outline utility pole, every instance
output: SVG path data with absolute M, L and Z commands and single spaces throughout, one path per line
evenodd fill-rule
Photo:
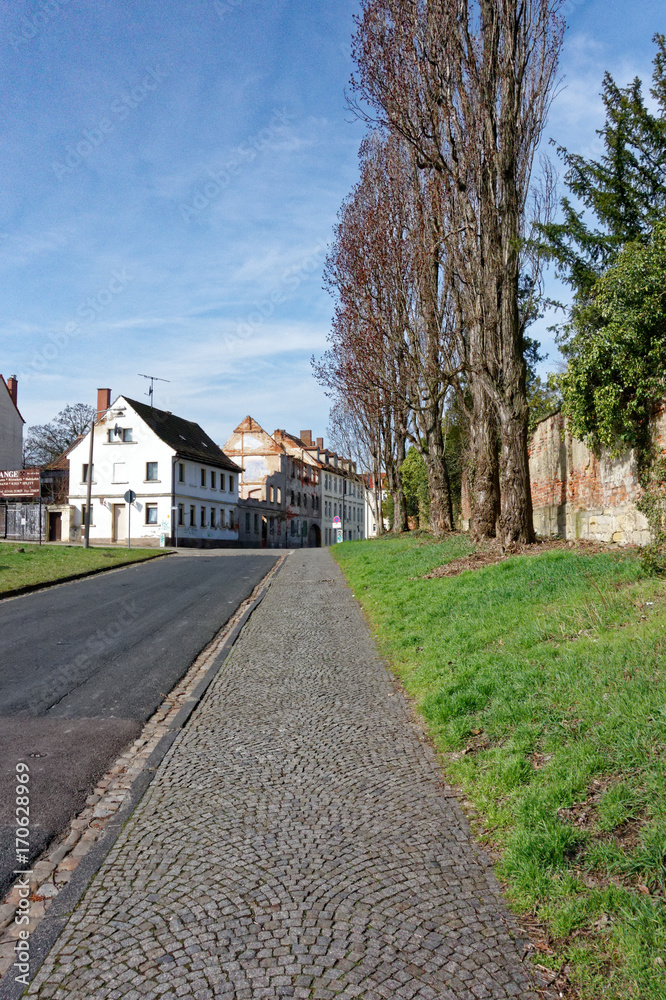
M 84 548 L 89 548 L 89 539 L 91 520 L 92 488 L 94 453 L 94 441 L 95 425 L 114 408 L 110 407 L 108 409 L 96 411 L 91 421 L 90 428 L 89 461 L 88 465 L 86 513 L 84 527 Z

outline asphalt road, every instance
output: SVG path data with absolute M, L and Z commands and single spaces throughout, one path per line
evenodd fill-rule
M 11 883 L 14 866 L 14 775 L 17 761 L 27 761 L 30 767 L 31 857 L 38 855 L 82 807 L 92 787 L 120 753 L 138 735 L 144 723 L 242 601 L 246 599 L 277 559 L 277 555 L 233 553 L 169 557 L 0 602 L 0 894 Z

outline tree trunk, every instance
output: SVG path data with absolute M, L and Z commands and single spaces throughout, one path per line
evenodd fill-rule
M 468 474 L 471 513 L 470 522 L 470 534 L 475 541 L 491 538 L 496 536 L 496 524 L 500 507 L 497 445 L 495 416 L 486 392 L 478 379 L 472 381 L 473 414 L 470 423 L 470 440 Z
M 436 455 L 430 450 L 425 459 L 428 476 L 429 498 L 430 502 L 429 515 L 430 525 L 434 536 L 438 537 L 453 530 L 453 512 L 449 478 L 446 457 L 443 451 Z
M 395 413 L 394 434 L 396 459 L 394 469 L 392 494 L 394 502 L 394 519 L 393 532 L 399 533 L 408 531 L 408 522 L 407 507 L 402 478 L 402 466 L 406 456 L 407 434 L 406 427 L 407 413 L 398 408 Z
M 420 443 L 419 450 L 424 458 L 427 470 L 430 506 L 429 520 L 434 536 L 438 537 L 453 530 L 453 510 L 442 422 L 442 406 L 433 403 L 433 408 L 420 415 L 420 422 L 425 440 L 425 447 Z
M 501 334 L 500 345 L 501 366 L 497 383 L 499 398 L 497 407 L 501 445 L 501 485 L 502 507 L 499 525 L 499 535 L 504 546 L 514 542 L 530 543 L 535 540 L 528 459 L 528 432 L 529 416 L 526 392 L 526 372 L 523 337 L 519 306 L 519 249 L 521 233 L 521 213 L 518 175 L 519 171 L 518 157 L 514 143 L 520 121 L 519 89 L 514 76 L 515 68 L 510 57 L 515 44 L 511 27 L 504 31 L 505 44 L 511 43 L 502 82 L 502 130 L 504 137 L 499 156 L 500 200 L 498 258 L 502 260 L 499 268 L 498 295 Z
M 501 483 L 502 509 L 499 522 L 499 536 L 504 546 L 517 542 L 529 543 L 535 540 L 529 472 L 528 445 L 528 425 L 527 404 L 518 398 L 513 407 L 508 405 L 500 405 Z
M 402 484 L 398 485 L 392 490 L 392 495 L 394 506 L 394 514 L 393 533 L 398 534 L 408 531 L 407 508 Z

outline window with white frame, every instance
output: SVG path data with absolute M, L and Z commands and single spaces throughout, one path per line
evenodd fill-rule
M 158 522 L 158 504 L 150 503 L 145 506 L 145 523 L 148 525 L 156 525 Z
M 123 428 L 116 426 L 108 430 L 107 439 L 109 443 L 132 442 L 133 440 L 133 428 Z
M 158 462 L 146 462 L 146 481 L 158 481 Z

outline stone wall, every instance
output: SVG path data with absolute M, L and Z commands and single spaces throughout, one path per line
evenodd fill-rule
M 557 412 L 542 420 L 537 426 L 530 440 L 530 473 L 535 529 L 539 536 L 556 536 L 568 539 L 588 539 L 603 542 L 645 545 L 651 540 L 646 518 L 637 510 L 636 503 L 640 496 L 636 455 L 632 449 L 614 459 L 605 450 L 597 457 L 583 442 L 571 436 L 561 413 Z M 661 410 L 654 422 L 654 440 L 661 451 L 666 450 L 666 411 Z M 470 509 L 466 478 L 463 478 L 461 525 L 464 531 L 468 529 Z
M 582 442 L 570 434 L 561 413 L 555 413 L 538 423 L 530 442 L 530 471 L 535 529 L 539 535 L 641 545 L 649 543 L 650 535 L 646 518 L 637 510 L 636 503 L 640 496 L 636 455 L 632 449 L 615 458 L 603 450 L 598 457 Z M 662 410 L 655 421 L 654 432 L 658 445 L 663 448 L 666 441 L 666 416 Z

